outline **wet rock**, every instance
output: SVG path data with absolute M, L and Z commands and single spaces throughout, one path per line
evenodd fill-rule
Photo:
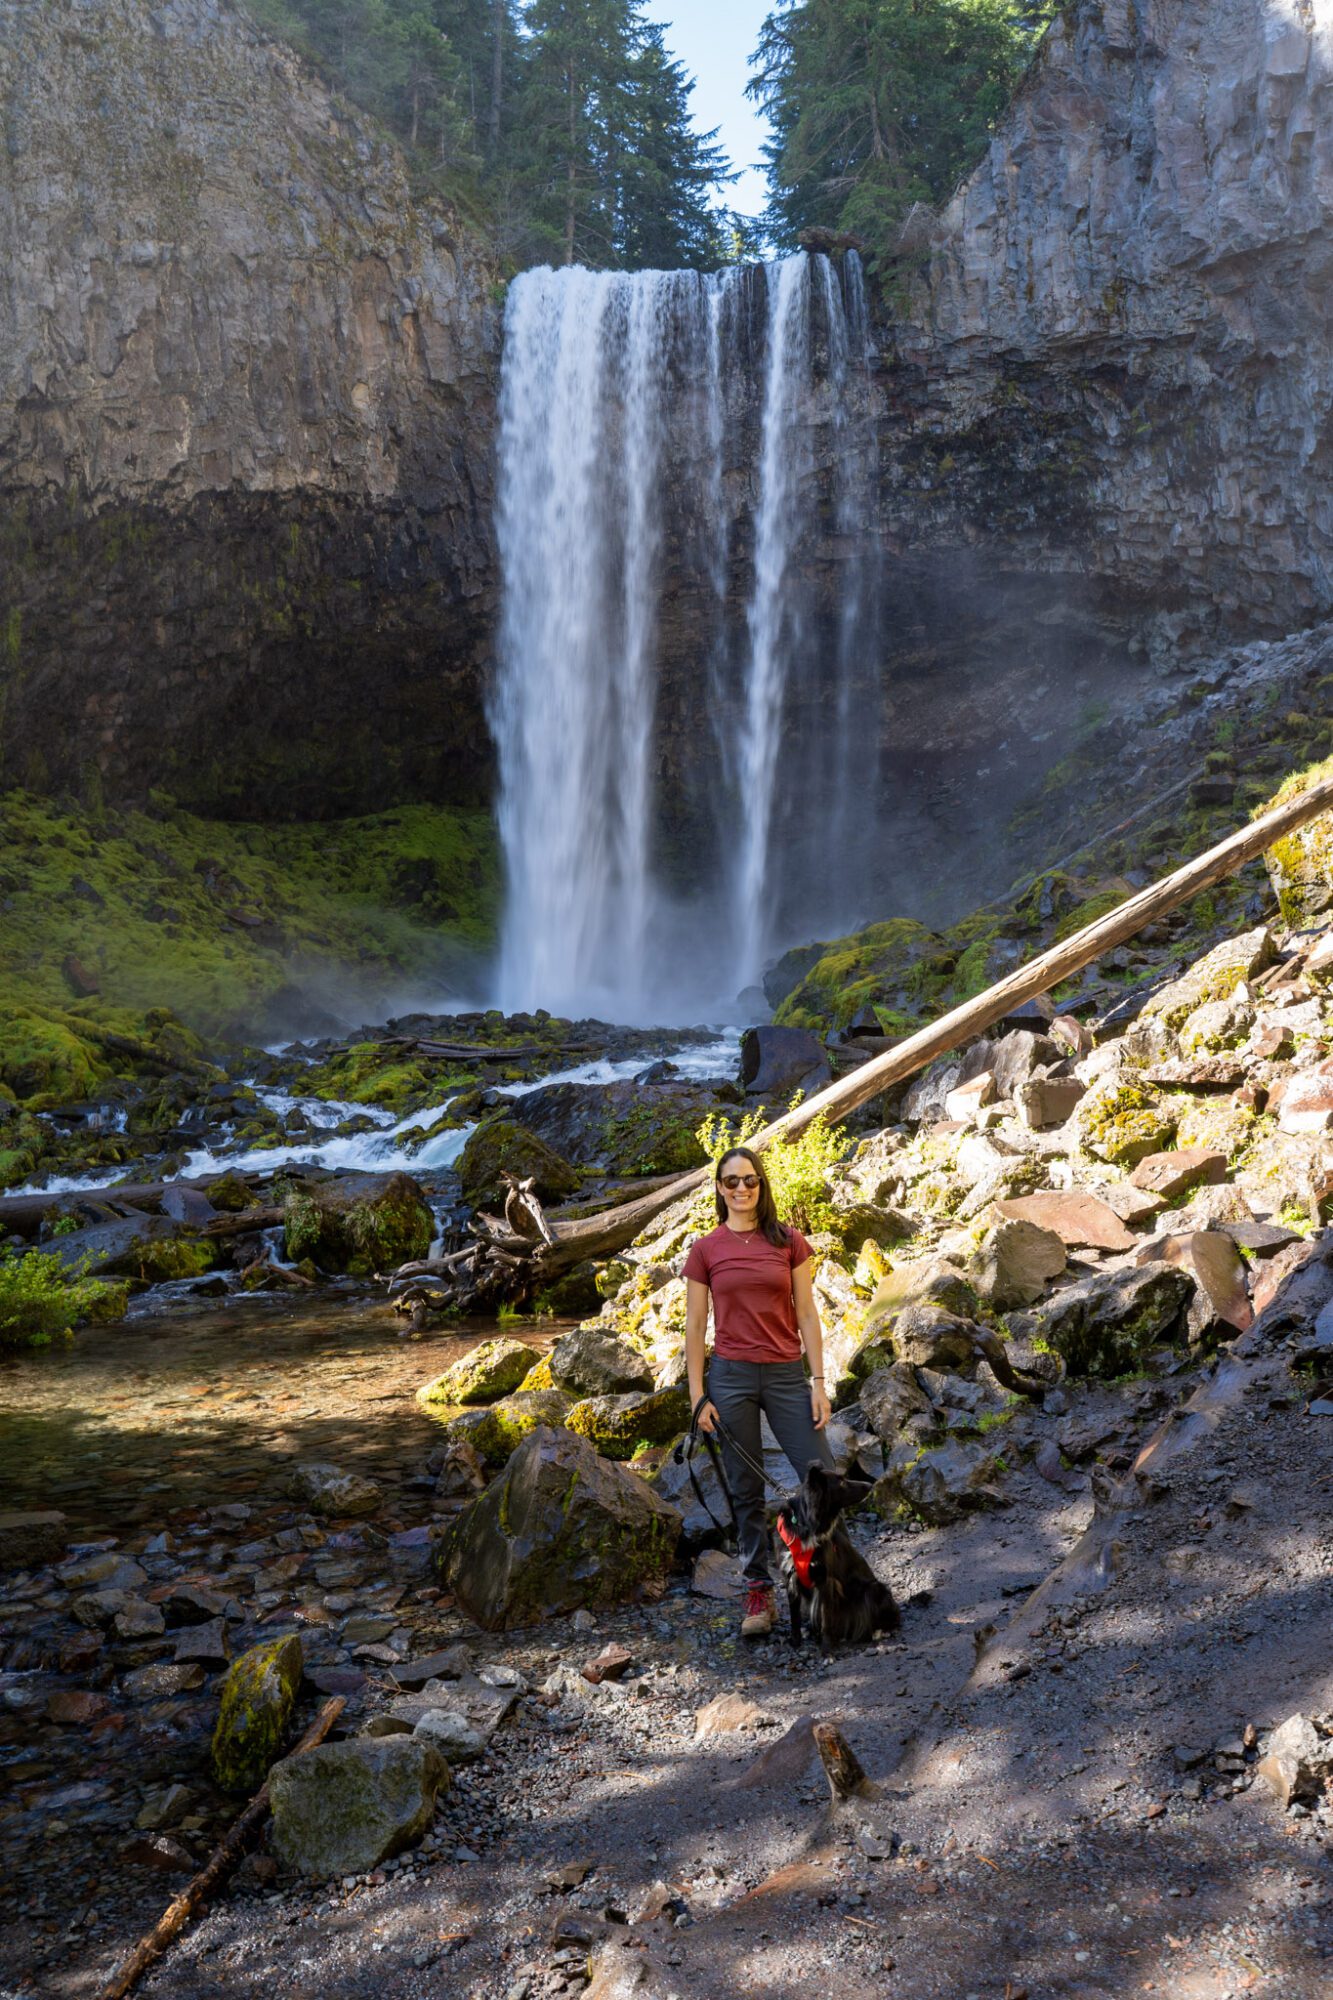
M 1139 1159 L 1130 1178 L 1135 1187 L 1158 1195 L 1168 1202 L 1202 1184 L 1223 1182 L 1228 1166 L 1226 1155 L 1211 1149 L 1199 1147 L 1150 1154 Z
M 381 1507 L 383 1496 L 380 1488 L 373 1480 L 330 1464 L 306 1462 L 295 1468 L 288 1482 L 288 1494 L 316 1514 L 329 1518 L 362 1517 L 375 1513 Z
M 137 1700 L 158 1700 L 196 1691 L 203 1686 L 207 1677 L 204 1666 L 197 1662 L 183 1663 L 155 1663 L 137 1669 L 125 1675 L 121 1685 L 125 1694 Z
M 214 1778 L 225 1791 L 252 1792 L 261 1784 L 280 1747 L 295 1705 L 303 1670 L 303 1653 L 300 1639 L 290 1635 L 253 1646 L 236 1659 L 223 1682 L 218 1719 L 212 1737 L 210 1761 Z
M 500 1208 L 507 1188 L 501 1176 L 510 1175 L 521 1181 L 532 1179 L 537 1197 L 544 1203 L 560 1202 L 577 1191 L 580 1184 L 579 1170 L 518 1119 L 505 1116 L 488 1119 L 473 1132 L 460 1155 L 458 1169 L 465 1200 L 475 1208 Z
M 882 1483 L 929 1525 L 943 1525 L 959 1519 L 965 1512 L 996 1503 L 1002 1497 L 995 1483 L 999 1472 L 998 1459 L 982 1445 L 953 1439 L 925 1451 L 901 1468 L 887 1473 Z
M 100 1224 L 57 1237 L 36 1247 L 72 1273 L 81 1272 L 89 1276 L 118 1275 L 152 1283 L 196 1277 L 211 1269 L 216 1259 L 215 1245 L 195 1235 L 189 1228 L 165 1216 L 145 1216 Z
M 465 1440 L 458 1440 L 450 1443 L 446 1449 L 434 1489 L 433 1500 L 438 1503 L 470 1498 L 484 1487 L 486 1478 L 483 1459 L 474 1446 Z
M 121 1589 L 110 1588 L 77 1595 L 70 1604 L 70 1613 L 79 1624 L 89 1628 L 108 1628 L 129 1601 L 129 1593 Z
M 357 1738 L 337 1743 L 326 1743 L 275 1764 L 268 1778 L 273 1817 L 270 1839 L 281 1862 L 295 1873 L 320 1880 L 367 1871 L 414 1843 L 431 1824 L 437 1795 L 448 1783 L 448 1764 L 428 1741 L 397 1736 L 383 1739 Z
M 165 1873 L 183 1874 L 193 1872 L 196 1865 L 193 1855 L 182 1842 L 164 1834 L 144 1834 L 127 1842 L 119 1849 L 118 1858 L 123 1863 L 157 1869 Z
M 1028 1219 L 1006 1217 L 987 1231 L 969 1267 L 969 1274 L 982 1300 L 1003 1312 L 1032 1304 L 1044 1294 L 1051 1280 L 1063 1273 L 1066 1263 L 1065 1246 L 1058 1235 Z
M 284 1207 L 284 1240 L 287 1257 L 295 1262 L 308 1257 L 321 1269 L 364 1277 L 391 1272 L 405 1261 L 426 1256 L 434 1234 L 434 1217 L 417 1182 L 401 1172 L 385 1175 L 351 1175 L 323 1182 L 290 1195 Z
M 540 1426 L 562 1426 L 571 1405 L 570 1398 L 562 1390 L 521 1391 L 487 1407 L 465 1411 L 445 1425 L 451 1443 L 466 1443 L 489 1466 L 502 1466 L 524 1438 Z
M 594 1323 L 573 1329 L 559 1338 L 550 1352 L 551 1374 L 559 1386 L 585 1397 L 607 1396 L 653 1388 L 652 1370 L 647 1358 Z
M 603 1606 L 624 1600 L 639 1584 L 654 1584 L 666 1574 L 680 1533 L 680 1516 L 639 1479 L 602 1459 L 589 1443 L 571 1433 L 539 1428 L 527 1438 L 486 1492 L 468 1505 L 441 1542 L 437 1566 L 443 1584 L 454 1591 L 464 1612 L 487 1629 L 502 1629 L 582 1606 Z
M 184 1628 L 175 1644 L 174 1657 L 176 1661 L 198 1660 L 210 1664 L 222 1664 L 230 1659 L 230 1646 L 224 1621 L 220 1618 L 203 1624 Z
M 1322 1792 L 1326 1779 L 1333 1774 L 1333 1738 L 1307 1717 L 1297 1714 L 1288 1718 L 1271 1735 L 1265 1754 L 1258 1764 L 1255 1774 L 1284 1807 L 1293 1802 L 1313 1799 Z
M 645 1394 L 611 1395 L 588 1398 L 573 1405 L 564 1417 L 567 1428 L 592 1442 L 600 1453 L 611 1459 L 630 1459 L 640 1444 L 664 1444 L 675 1438 L 690 1419 L 689 1391 L 682 1386 Z
M 516 1390 L 531 1370 L 542 1358 L 540 1350 L 512 1338 L 499 1338 L 482 1342 L 459 1360 L 417 1391 L 417 1401 L 427 1405 L 446 1406 L 490 1403 Z
M 1051 1191 L 998 1200 L 994 1206 L 1001 1215 L 1016 1221 L 1027 1222 L 1053 1234 L 1067 1247 L 1093 1247 L 1115 1252 L 1133 1248 L 1137 1239 L 1110 1205 L 1092 1193 Z
M 1032 1316 L 1043 1339 L 1063 1357 L 1070 1373 L 1111 1377 L 1138 1369 L 1151 1347 L 1176 1338 L 1183 1328 L 1184 1312 L 1194 1292 L 1194 1279 L 1171 1263 L 1156 1262 L 1111 1273 L 1099 1274 L 1061 1290 Z
M 223 1593 L 198 1584 L 177 1585 L 161 1602 L 168 1628 L 211 1622 L 214 1618 L 226 1616 L 228 1600 Z
M 69 1541 L 65 1514 L 55 1510 L 0 1513 L 0 1571 L 31 1568 L 59 1562 Z
M 761 1099 L 772 1107 L 786 1110 L 795 1092 L 803 1092 L 807 1097 L 830 1081 L 832 1074 L 826 1051 L 813 1032 L 797 1028 L 766 1026 L 748 1029 L 741 1039 L 741 1081 L 747 1097 Z
M 113 1621 L 115 1633 L 122 1641 L 161 1635 L 165 1628 L 165 1620 L 161 1608 L 140 1598 L 129 1596 L 116 1614 Z
M 177 1824 L 191 1810 L 195 1796 L 184 1784 L 172 1783 L 164 1786 L 158 1786 L 149 1791 L 135 1821 L 136 1829 L 148 1831 L 159 1831 Z
M 107 1695 L 84 1689 L 68 1689 L 54 1691 L 47 1699 L 45 1713 L 51 1722 L 62 1725 L 85 1726 L 109 1712 L 111 1704 Z

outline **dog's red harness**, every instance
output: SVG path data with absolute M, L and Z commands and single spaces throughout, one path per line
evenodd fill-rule
M 777 1524 L 779 1537 L 790 1554 L 799 1583 L 807 1590 L 811 1589 L 810 1567 L 815 1549 L 814 1544 L 806 1544 L 791 1532 L 784 1518 L 778 1516 Z

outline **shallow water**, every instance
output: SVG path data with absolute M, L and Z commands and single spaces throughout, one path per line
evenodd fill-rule
M 496 1329 L 493 1320 L 456 1320 L 421 1338 L 403 1338 L 404 1321 L 377 1295 L 340 1287 L 311 1298 L 261 1293 L 221 1302 L 177 1298 L 119 1326 L 87 1328 L 48 1350 L 0 1358 L 0 1510 L 60 1507 L 76 1535 L 120 1534 L 143 1523 L 165 1524 L 173 1514 L 230 1501 L 280 1501 L 295 1461 L 324 1459 L 377 1478 L 392 1498 L 403 1494 L 440 1438 L 440 1422 L 415 1404 L 415 1390 Z M 565 1325 L 550 1319 L 503 1329 L 545 1349 Z

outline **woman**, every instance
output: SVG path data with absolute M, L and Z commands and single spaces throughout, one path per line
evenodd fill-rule
M 687 1283 L 686 1352 L 690 1396 L 700 1430 L 712 1434 L 721 1418 L 724 1465 L 732 1492 L 746 1595 L 741 1631 L 747 1639 L 769 1634 L 775 1622 L 762 1468 L 761 1413 L 800 1479 L 814 1458 L 832 1467 L 832 1455 L 822 1432 L 831 1412 L 823 1375 L 822 1331 L 813 1296 L 810 1247 L 799 1231 L 779 1221 L 772 1191 L 759 1156 L 739 1146 L 723 1156 L 716 1169 L 715 1194 L 718 1227 L 693 1242 L 683 1270 Z M 714 1321 L 714 1350 L 704 1394 L 705 1342 L 710 1296 Z M 812 1372 L 807 1386 L 802 1353 Z

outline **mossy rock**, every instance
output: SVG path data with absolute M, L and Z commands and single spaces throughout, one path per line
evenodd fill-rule
M 451 1407 L 491 1403 L 520 1388 L 528 1374 L 543 1358 L 539 1350 L 514 1339 L 500 1338 L 482 1342 L 418 1391 L 415 1398 L 422 1404 Z
M 392 1271 L 401 1263 L 426 1256 L 435 1232 L 432 1213 L 418 1184 L 404 1173 L 346 1177 L 290 1194 L 284 1206 L 284 1238 L 288 1257 L 294 1262 L 309 1257 L 323 1270 L 365 1277 Z
M 207 1198 L 214 1209 L 230 1213 L 243 1212 L 256 1205 L 256 1197 L 242 1176 L 234 1171 L 229 1171 L 207 1185 Z
M 500 1177 L 502 1173 L 535 1181 L 537 1194 L 543 1202 L 557 1202 L 574 1193 L 580 1185 L 579 1171 L 515 1118 L 501 1117 L 487 1120 L 469 1137 L 457 1164 L 465 1200 L 474 1208 L 495 1207 L 503 1202 L 505 1189 Z
M 583 1400 L 570 1407 L 565 1420 L 567 1428 L 590 1441 L 603 1456 L 621 1460 L 631 1458 L 640 1444 L 663 1444 L 674 1438 L 690 1422 L 690 1401 L 687 1388 L 681 1386 L 643 1394 L 604 1395 Z
M 51 1104 L 87 1101 L 113 1072 L 92 1041 L 80 1035 L 74 1026 L 53 1013 L 21 1008 L 0 1012 L 0 1079 L 18 1100 L 39 1109 Z
M 1112 1164 L 1131 1166 L 1151 1154 L 1168 1148 L 1177 1125 L 1173 1114 L 1158 1104 L 1149 1091 L 1135 1084 L 1120 1084 L 1092 1091 L 1077 1106 L 1074 1114 L 1075 1128 L 1086 1151 Z
M 488 1407 L 468 1409 L 448 1421 L 443 1428 L 450 1442 L 463 1441 L 470 1444 L 489 1467 L 503 1466 L 521 1442 L 538 1426 L 558 1427 L 563 1425 L 573 1400 L 557 1388 L 522 1390 Z
M 288 1635 L 249 1648 L 233 1662 L 223 1683 L 219 1713 L 212 1739 L 210 1761 L 213 1777 L 224 1790 L 250 1794 L 259 1788 L 280 1751 L 296 1701 L 303 1670 L 303 1653 L 299 1637 Z
M 913 919 L 894 919 L 826 943 L 817 959 L 777 1008 L 774 1021 L 779 1025 L 808 1028 L 816 1032 L 843 1027 L 866 1007 L 916 1016 L 945 985 L 959 955 L 950 951 L 944 939 Z
M 551 1370 L 550 1354 L 543 1355 L 518 1385 L 518 1392 L 527 1393 L 542 1390 L 550 1390 L 558 1388 Z
M 1197 1098 L 1181 1111 L 1177 1125 L 1176 1144 L 1181 1149 L 1206 1149 L 1224 1153 L 1232 1166 L 1253 1147 L 1266 1129 L 1253 1109 L 1232 1103 L 1224 1098 Z
M 1276 842 L 1263 857 L 1284 923 L 1292 930 L 1311 928 L 1325 922 L 1333 908 L 1333 811 L 1324 813 Z M 1333 756 L 1288 777 L 1275 794 L 1257 811 L 1256 816 L 1305 792 L 1314 784 L 1333 777 Z
M 119 1266 L 144 1283 L 155 1284 L 197 1278 L 212 1270 L 217 1262 L 218 1246 L 205 1238 L 179 1236 L 171 1239 L 148 1240 L 137 1244 Z
M 1031 1316 L 1039 1343 L 1063 1356 L 1070 1374 L 1112 1378 L 1139 1370 L 1153 1347 L 1182 1338 L 1185 1310 L 1195 1290 L 1195 1279 L 1177 1266 L 1158 1261 L 1092 1277 L 1060 1290 L 1050 1302 Z

